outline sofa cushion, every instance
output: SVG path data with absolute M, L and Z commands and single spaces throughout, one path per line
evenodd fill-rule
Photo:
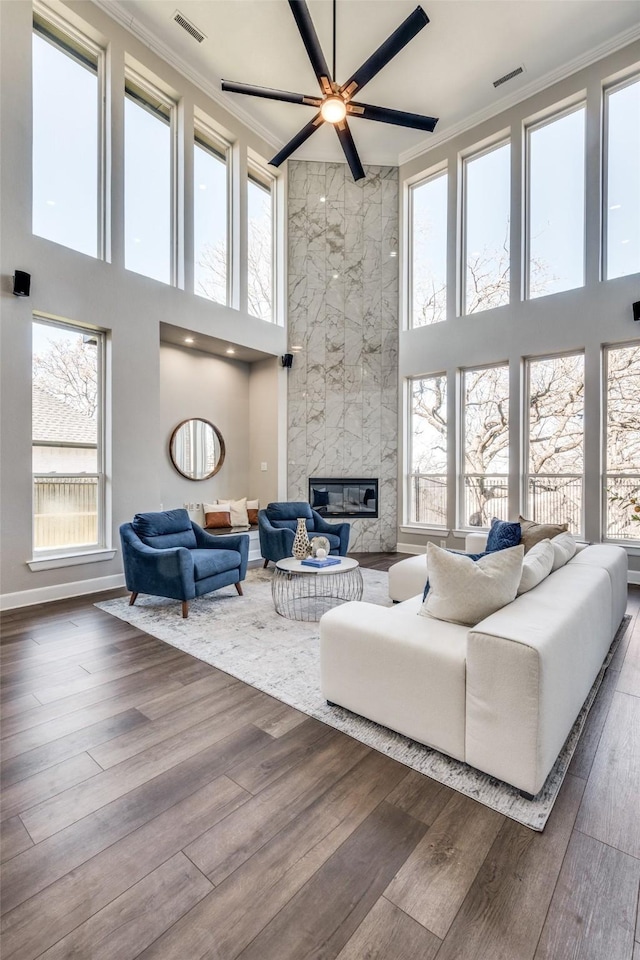
M 422 615 L 461 624 L 473 625 L 515 599 L 522 572 L 523 547 L 520 545 L 491 553 L 475 562 L 464 554 L 451 553 L 429 542 L 427 549 L 427 562 L 429 573 L 430 589 L 426 600 L 420 610 Z
M 497 518 L 493 518 L 487 540 L 486 551 L 492 552 L 516 546 L 521 542 L 521 528 L 520 523 L 516 522 L 501 521 Z
M 183 508 L 168 511 L 141 513 L 136 514 L 132 522 L 133 529 L 142 542 L 149 546 L 159 549 L 175 547 L 184 547 L 191 549 L 196 548 L 196 539 L 188 512 Z
M 552 572 L 554 572 L 571 560 L 575 554 L 577 549 L 577 544 L 575 539 L 571 533 L 566 532 L 556 536 L 550 541 L 554 554 Z
M 554 560 L 554 550 L 550 540 L 542 540 L 533 546 L 529 552 L 524 556 L 521 577 L 517 592 L 518 596 L 531 590 L 544 580 L 552 571 Z
M 274 526 L 274 521 L 295 520 L 302 517 L 312 520 L 312 515 L 311 508 L 308 502 L 290 502 L 272 502 L 266 507 L 267 516 Z
M 525 549 L 526 554 L 534 544 L 544 539 L 550 539 L 568 530 L 568 524 L 540 524 L 526 519 L 520 516 L 519 521 L 521 526 L 522 536 L 521 541 Z
M 239 552 L 234 550 L 198 548 L 191 551 L 194 563 L 194 580 L 199 581 L 233 569 L 239 568 L 241 563 L 241 557 Z

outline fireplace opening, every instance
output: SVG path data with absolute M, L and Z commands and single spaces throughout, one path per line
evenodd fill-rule
M 312 508 L 325 517 L 344 518 L 375 518 L 379 517 L 378 494 L 378 479 L 368 478 L 309 478 L 309 502 Z

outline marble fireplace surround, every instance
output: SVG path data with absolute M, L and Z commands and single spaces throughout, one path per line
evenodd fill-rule
M 365 166 L 366 178 L 355 184 L 345 164 L 291 160 L 288 165 L 288 344 L 295 357 L 288 375 L 288 498 L 307 501 L 309 477 L 378 477 L 380 509 L 378 518 L 353 518 L 349 550 L 368 552 L 395 550 L 397 537 L 398 407 L 398 167 Z

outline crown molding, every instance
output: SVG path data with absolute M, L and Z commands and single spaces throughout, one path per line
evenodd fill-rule
M 229 97 L 209 80 L 187 63 L 183 58 L 179 56 L 154 33 L 142 25 L 123 8 L 118 0 L 92 0 L 95 6 L 99 7 L 104 13 L 131 33 L 150 50 L 159 56 L 211 99 L 269 144 L 275 149 L 279 149 L 282 145 L 272 132 L 239 106 L 236 100 Z
M 430 151 L 435 147 L 453 139 L 468 130 L 511 108 L 609 55 L 640 39 L 640 25 L 628 29 L 582 54 L 558 68 L 531 82 L 454 125 L 445 128 L 411 148 L 400 153 L 398 157 L 398 165 L 403 165 Z

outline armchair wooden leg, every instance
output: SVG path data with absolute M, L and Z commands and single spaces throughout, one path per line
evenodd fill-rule
M 263 569 L 266 569 L 268 566 L 269 560 L 267 559 L 264 560 Z
M 138 592 L 132 592 L 130 597 L 129 604 L 131 606 L 133 606 L 138 596 Z
M 182 601 L 182 617 L 184 618 L 188 618 L 188 601 Z
M 243 596 L 243 591 L 242 586 L 240 582 L 236 582 L 235 587 L 237 591 L 237 593 L 241 596 Z

